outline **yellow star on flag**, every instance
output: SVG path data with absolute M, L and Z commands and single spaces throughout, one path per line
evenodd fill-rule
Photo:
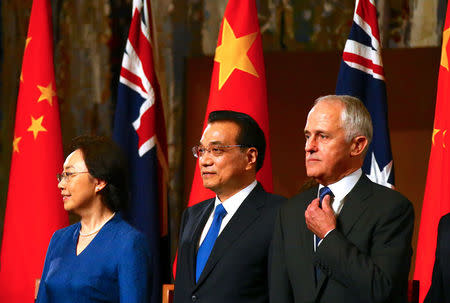
M 32 115 L 31 117 L 31 124 L 27 131 L 33 132 L 34 138 L 35 139 L 36 139 L 39 132 L 44 131 L 46 132 L 47 131 L 42 125 L 42 123 L 44 116 L 39 117 L 38 119 L 34 119 Z
M 22 138 L 23 137 L 14 137 L 13 142 L 13 152 L 19 152 L 19 143 Z
M 434 146 L 435 142 L 435 135 L 441 130 L 439 129 L 433 129 L 432 139 L 432 143 Z
M 224 18 L 222 34 L 222 41 L 221 45 L 217 47 L 214 60 L 220 64 L 219 75 L 219 91 L 235 69 L 237 69 L 251 74 L 258 78 L 259 76 L 251 61 L 247 55 L 247 52 L 250 48 L 257 37 L 258 32 L 256 32 L 237 38 L 234 33 L 226 18 Z
M 30 37 L 26 39 L 25 49 L 26 49 L 28 45 L 32 38 Z M 20 80 L 22 83 L 23 81 L 23 72 L 21 69 Z
M 48 83 L 50 84 L 46 87 L 42 87 L 44 86 L 37 85 L 38 88 L 41 92 L 41 94 L 37 102 L 41 102 L 43 100 L 47 100 L 52 107 L 52 100 L 55 95 L 56 97 L 56 93 L 52 88 L 52 83 Z
M 450 36 L 450 28 L 447 28 L 443 33 L 442 54 L 441 52 L 441 62 L 440 64 L 449 71 L 448 60 L 447 46 Z
M 442 143 L 443 147 L 443 148 L 447 148 L 446 147 L 445 141 L 444 141 L 447 130 L 444 130 L 443 133 L 443 145 Z

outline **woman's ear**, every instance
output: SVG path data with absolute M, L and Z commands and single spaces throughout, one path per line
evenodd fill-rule
M 97 183 L 95 187 L 95 191 L 96 193 L 102 190 L 106 185 L 107 184 L 106 181 L 100 179 L 96 179 L 96 183 Z

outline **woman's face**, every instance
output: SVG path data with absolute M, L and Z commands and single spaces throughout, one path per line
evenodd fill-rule
M 98 189 L 98 181 L 89 174 L 85 163 L 83 157 L 81 150 L 77 149 L 68 156 L 65 161 L 63 167 L 63 173 L 67 173 L 65 175 L 58 184 L 58 188 L 61 190 L 61 194 L 63 198 L 64 208 L 67 211 L 72 211 L 79 214 L 81 212 L 85 209 L 89 209 L 93 205 Z

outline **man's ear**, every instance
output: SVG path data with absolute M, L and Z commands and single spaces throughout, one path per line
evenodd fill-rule
M 352 139 L 352 141 L 350 154 L 353 158 L 354 157 L 361 155 L 364 151 L 367 145 L 368 145 L 368 141 L 366 137 L 364 136 L 357 136 Z
M 257 158 L 258 156 L 258 152 L 256 148 L 255 147 L 251 147 L 246 150 L 247 163 L 246 169 L 252 169 L 256 167 Z

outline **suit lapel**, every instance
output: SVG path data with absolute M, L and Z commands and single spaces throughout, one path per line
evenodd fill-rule
M 313 302 L 317 297 L 319 293 L 322 286 L 326 280 L 326 275 L 321 273 L 319 280 L 316 285 L 315 278 L 315 265 L 314 237 L 314 233 L 311 232 L 306 225 L 305 220 L 300 220 L 304 231 L 303 236 L 297 240 L 301 242 L 296 247 L 306 247 L 305 251 L 306 251 L 305 255 L 306 259 L 305 266 L 306 275 L 308 278 L 303 280 L 302 283 L 305 284 L 305 289 L 314 290 L 310 294 L 310 301 Z M 314 186 L 308 194 L 302 214 L 304 217 L 304 212 L 312 200 L 316 199 L 318 194 L 318 186 Z
M 196 222 L 196 226 L 193 227 L 194 232 L 190 241 L 188 260 L 189 262 L 189 268 L 190 272 L 189 274 L 191 278 L 192 287 L 194 287 L 196 283 L 195 272 L 196 274 L 196 261 L 198 244 L 204 227 L 210 215 L 214 208 L 214 204 L 215 198 L 213 198 L 206 202 L 204 207 L 194 216 L 193 222 Z
M 320 291 L 328 277 L 325 273 L 321 272 L 319 279 L 316 286 L 315 299 L 319 295 Z
M 206 264 L 204 268 L 197 284 L 197 288 L 203 282 L 223 255 L 227 251 L 229 246 L 239 239 L 244 232 L 260 215 L 261 209 L 265 202 L 263 195 L 264 191 L 261 185 L 259 183 L 242 203 L 238 209 L 219 236 L 216 241 Z
M 315 273 L 314 262 L 315 258 L 314 243 L 314 235 L 307 227 L 304 218 L 304 212 L 308 206 L 311 201 L 317 198 L 318 186 L 315 186 L 308 194 L 306 200 L 306 204 L 300 212 L 299 216 L 303 216 L 303 220 L 298 220 L 303 228 L 299 229 L 304 231 L 298 241 L 301 241 L 295 246 L 300 248 L 305 247 L 305 253 L 299 252 L 299 255 L 305 255 L 306 259 L 304 265 L 305 263 L 305 271 L 308 278 L 301 282 L 305 284 L 305 289 L 316 290 L 310 293 L 312 302 L 317 295 L 316 293 L 321 288 L 319 287 L 316 288 L 315 277 Z M 324 282 L 320 279 L 318 286 L 319 286 Z
M 356 222 L 361 215 L 366 209 L 369 205 L 365 201 L 372 193 L 372 187 L 370 182 L 368 178 L 363 174 L 355 186 L 344 199 L 344 205 L 340 214 L 337 219 L 337 227 L 345 236 L 349 233 Z
M 372 189 L 371 184 L 367 177 L 363 174 L 354 187 L 344 199 L 344 205 L 337 219 L 337 228 L 346 236 L 351 230 L 354 225 L 368 206 L 368 205 L 365 201 L 372 193 Z M 319 294 L 321 289 L 324 285 L 325 281 L 328 279 L 326 275 L 322 274 L 319 279 L 316 290 L 316 299 Z

